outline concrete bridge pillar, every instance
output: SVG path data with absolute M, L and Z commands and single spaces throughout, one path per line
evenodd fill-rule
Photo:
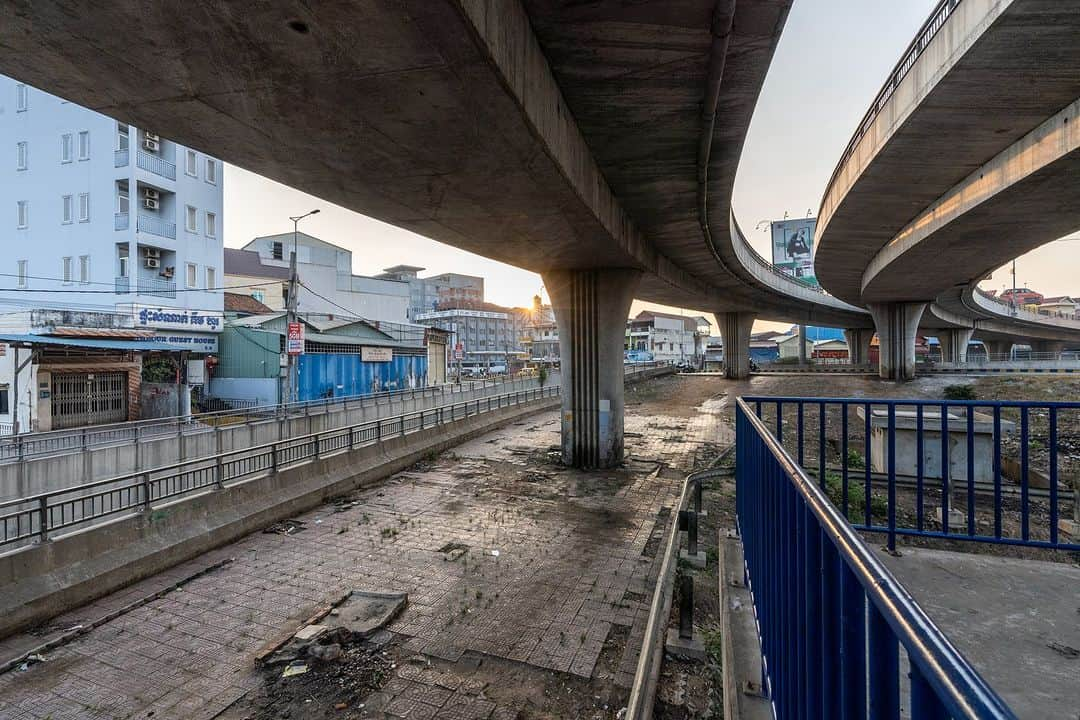
M 879 376 L 883 379 L 905 381 L 913 379 L 915 375 L 915 343 L 918 326 L 927 303 L 872 303 L 868 306 L 874 320 L 879 340 Z
M 942 362 L 960 364 L 966 363 L 968 346 L 975 329 L 956 328 L 954 329 L 945 329 L 938 332 L 937 337 L 941 348 Z
M 985 347 L 986 345 L 987 352 L 991 360 L 997 360 L 1010 359 L 1012 348 L 1014 343 L 1010 340 L 983 340 Z
M 845 329 L 844 334 L 848 349 L 849 357 L 849 363 L 855 365 L 866 365 L 870 363 L 870 347 L 874 333 L 874 329 Z
M 624 447 L 624 381 L 623 368 L 626 319 L 641 276 L 640 271 L 628 269 L 606 269 L 602 270 L 559 270 L 542 273 L 551 300 L 559 332 L 561 361 L 562 413 L 562 457 L 565 464 L 581 468 L 608 468 L 622 463 Z
M 1032 340 L 1031 343 L 1032 352 L 1037 353 L 1041 356 L 1051 355 L 1058 356 L 1062 353 L 1065 347 L 1065 343 L 1061 341 L 1041 340 Z
M 756 318 L 755 314 L 747 312 L 725 312 L 714 314 L 721 334 L 723 344 L 725 375 L 728 379 L 744 379 L 748 377 L 750 369 L 749 360 L 749 343 L 753 325 Z

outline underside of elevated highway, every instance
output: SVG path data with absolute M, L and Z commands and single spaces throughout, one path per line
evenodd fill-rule
M 1038 0 L 940 2 L 890 75 L 836 169 L 820 206 L 815 263 L 818 277 L 827 290 L 849 303 L 874 308 L 879 333 L 903 332 L 899 339 L 883 338 L 883 344 L 898 348 L 883 376 L 910 377 L 914 360 L 912 339 L 916 330 L 946 338 L 945 344 L 961 348 L 972 335 L 994 343 L 998 350 L 1013 342 L 1046 348 L 1080 345 L 1080 325 L 1012 311 L 1007 306 L 977 298 L 976 284 L 1008 260 L 1080 228 L 1080 197 L 1076 197 L 1080 135 L 1074 121 L 1080 99 L 1080 53 L 1072 39 L 1080 30 L 1080 17 L 1069 3 L 1049 3 Z

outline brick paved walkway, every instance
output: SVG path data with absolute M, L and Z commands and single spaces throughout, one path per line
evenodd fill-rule
M 665 416 L 651 407 L 631 410 L 626 419 L 628 462 L 621 470 L 586 474 L 560 467 L 552 451 L 558 443 L 558 414 L 550 411 L 489 434 L 350 497 L 357 504 L 342 508 L 328 505 L 301 516 L 307 529 L 291 536 L 258 533 L 54 620 L 54 629 L 89 622 L 227 557 L 234 560 L 51 651 L 44 663 L 0 675 L 0 718 L 233 718 L 229 706 L 263 683 L 252 658 L 267 643 L 349 589 L 408 591 L 409 606 L 389 628 L 399 637 L 403 656 L 420 655 L 398 665 L 391 680 L 365 704 L 341 717 L 465 718 L 516 717 L 518 702 L 468 679 L 479 655 L 523 672 L 525 686 L 536 672 L 627 686 L 632 676 L 657 568 L 654 556 L 684 475 L 728 438 L 716 412 Z M 0 642 L 0 661 L 36 641 L 30 634 Z M 464 556 L 439 551 L 451 542 L 469 546 Z

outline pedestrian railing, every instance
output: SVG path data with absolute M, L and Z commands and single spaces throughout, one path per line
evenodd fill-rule
M 71 488 L 47 492 L 0 503 L 0 551 L 36 540 L 45 541 L 66 530 L 81 529 L 134 512 L 146 512 L 161 504 L 241 483 L 278 470 L 450 424 L 488 412 L 558 396 L 559 387 L 550 387 L 521 390 L 417 411 L 204 457 L 88 483 Z
M 33 459 L 125 443 L 140 442 L 144 440 L 208 431 L 219 425 L 233 426 L 244 423 L 262 422 L 269 418 L 286 418 L 303 416 L 370 403 L 388 402 L 427 396 L 452 395 L 459 392 L 498 387 L 500 383 L 489 381 L 468 381 L 461 385 L 445 385 L 297 402 L 288 404 L 262 405 L 241 400 L 225 400 L 225 406 L 183 416 L 90 426 L 54 431 L 25 433 L 0 439 L 0 462 Z M 238 421 L 238 412 L 242 412 L 242 419 Z
M 867 718 L 900 718 L 902 706 L 910 718 L 1003 719 L 1016 716 L 944 635 L 868 547 L 818 485 L 801 468 L 755 410 L 758 399 L 738 399 L 736 411 L 737 519 L 744 550 L 745 578 L 752 595 L 761 645 L 763 681 L 777 718 Z M 901 699 L 900 647 L 910 664 L 908 698 Z
M 894 550 L 897 536 L 915 536 L 1080 551 L 1080 538 L 1062 531 L 1072 517 L 1071 532 L 1080 532 L 1080 402 L 945 400 L 889 400 L 834 398 L 746 397 L 744 401 L 757 418 L 773 429 L 775 442 L 787 448 L 844 516 L 860 531 L 886 534 L 889 548 Z

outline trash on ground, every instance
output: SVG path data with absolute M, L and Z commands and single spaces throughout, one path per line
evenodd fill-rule
M 291 535 L 306 529 L 304 521 L 293 519 L 289 519 L 269 526 L 262 531 L 265 533 L 270 534 Z
M 285 678 L 304 674 L 309 671 L 309 666 L 303 662 L 297 661 L 291 663 L 285 667 L 281 677 Z

